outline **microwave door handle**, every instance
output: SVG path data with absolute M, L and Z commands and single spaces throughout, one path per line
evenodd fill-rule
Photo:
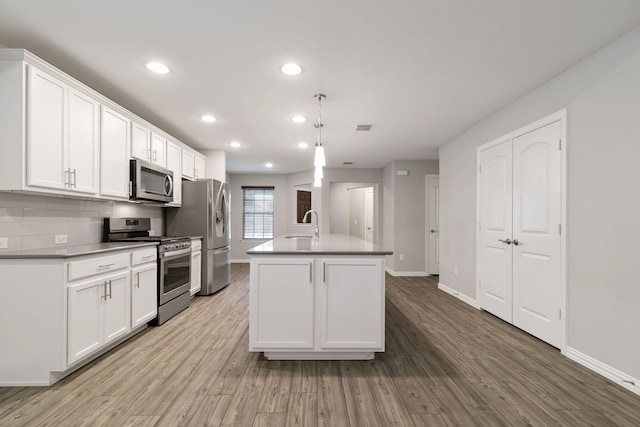
M 165 175 L 165 187 L 164 185 L 165 194 L 163 195 L 167 196 L 171 195 L 173 190 L 173 180 L 171 176 L 169 175 Z

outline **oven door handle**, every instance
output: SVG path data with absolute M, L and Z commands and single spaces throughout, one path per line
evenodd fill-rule
M 176 257 L 191 253 L 191 248 L 186 248 L 188 249 L 183 249 L 175 251 L 168 252 L 162 253 L 160 254 L 160 258 L 165 259 L 173 258 Z

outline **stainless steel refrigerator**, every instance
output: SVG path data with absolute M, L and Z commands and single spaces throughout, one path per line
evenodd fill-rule
M 193 181 L 182 181 L 182 204 L 180 208 L 171 208 L 167 210 L 167 233 L 171 236 L 203 236 L 202 277 L 201 291 L 197 295 L 208 295 L 216 292 L 229 284 L 230 280 L 230 214 L 229 185 L 213 179 L 204 179 Z

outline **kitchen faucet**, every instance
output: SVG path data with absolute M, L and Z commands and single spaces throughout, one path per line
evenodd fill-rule
M 319 237 L 318 213 L 314 210 L 308 210 L 305 214 L 302 221 L 303 223 L 306 222 L 308 214 L 312 213 L 315 214 L 315 223 L 312 225 L 313 229 L 314 237 L 317 238 Z M 313 217 L 312 215 L 312 219 L 313 221 Z

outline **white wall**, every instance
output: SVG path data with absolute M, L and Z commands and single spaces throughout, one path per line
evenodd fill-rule
M 393 195 L 396 176 L 394 170 L 393 161 L 383 169 L 383 188 L 382 190 L 384 203 L 383 205 L 382 238 L 386 248 L 392 251 L 395 246 L 395 206 L 393 202 Z M 389 255 L 385 257 L 385 267 L 393 271 L 395 270 L 395 255 Z
M 332 233 L 341 234 L 350 234 L 350 206 L 349 193 L 351 189 L 367 187 L 372 187 L 372 183 L 352 182 L 335 182 L 330 184 L 330 229 Z M 377 216 L 374 214 L 374 223 L 376 223 Z M 355 236 L 362 238 L 365 236 Z M 374 205 L 374 211 L 376 210 Z
M 636 378 L 640 378 L 640 339 L 640 285 L 638 281 L 637 258 L 640 235 L 640 105 L 640 32 L 638 28 L 514 103 L 477 124 L 440 148 L 441 269 L 440 282 L 470 297 L 475 299 L 475 185 L 476 147 L 482 144 L 563 108 L 567 108 L 568 218 L 567 240 L 568 270 L 568 346 Z M 452 274 L 454 266 L 458 267 L 459 275 Z
M 135 216 L 151 218 L 151 226 L 156 235 L 162 235 L 164 231 L 164 216 L 162 208 L 145 206 L 140 204 L 122 202 L 94 201 L 0 192 L 0 237 L 8 237 L 8 248 L 0 251 L 11 251 L 35 249 L 48 247 L 97 243 L 102 241 L 103 217 Z M 67 234 L 67 244 L 55 245 L 55 235 Z
M 201 153 L 206 156 L 205 165 L 206 177 L 215 179 L 222 182 L 227 182 L 226 169 L 226 152 L 223 150 L 197 150 Z

